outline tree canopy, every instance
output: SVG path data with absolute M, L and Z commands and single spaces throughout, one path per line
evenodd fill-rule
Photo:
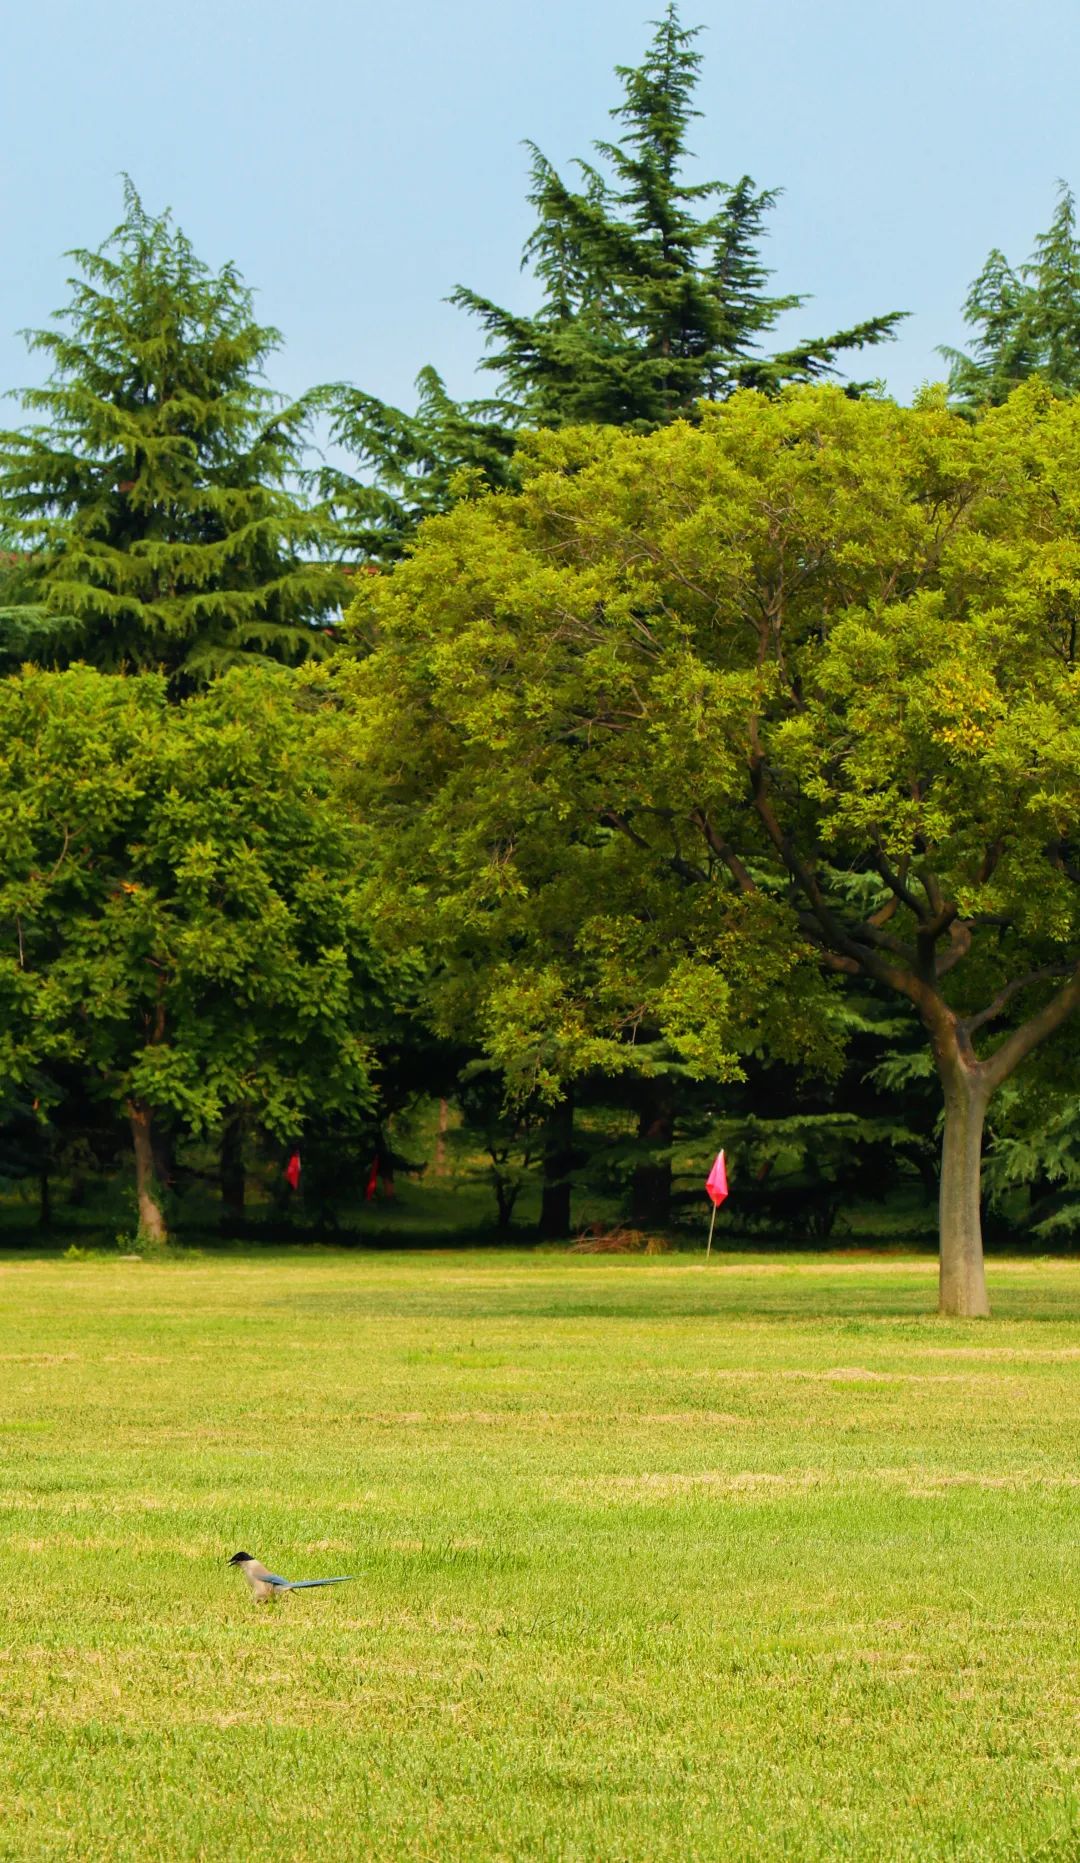
M 958 404 L 972 411 L 1002 403 L 1017 385 L 1038 374 L 1057 395 L 1072 396 L 1080 386 L 1080 241 L 1077 237 L 1075 199 L 1070 189 L 1062 182 L 1057 207 L 1048 230 L 1037 237 L 1031 258 L 1017 269 L 995 248 L 971 287 L 965 305 L 965 318 L 975 337 L 970 354 L 944 347 L 940 352 L 950 364 L 950 390 Z
M 625 96 L 611 113 L 623 134 L 594 144 L 597 161 L 578 161 L 581 186 L 572 187 L 533 144 L 530 200 L 538 220 L 523 254 L 544 291 L 541 308 L 533 315 L 518 315 L 459 285 L 452 300 L 479 317 L 493 350 L 482 365 L 497 375 L 507 416 L 528 427 L 596 423 L 646 429 L 694 414 L 699 401 L 720 399 L 742 386 L 769 389 L 834 374 L 842 356 L 891 337 L 901 314 L 891 313 L 769 355 L 762 345 L 784 313 L 804 307 L 804 294 L 771 295 L 759 246 L 778 191 L 759 191 L 748 175 L 733 183 L 691 181 L 686 174 L 694 101 L 702 58 L 695 45 L 700 29 L 685 29 L 674 4 L 668 5 L 640 67 L 616 67 Z
M 516 433 L 533 428 L 593 423 L 645 431 L 678 418 L 696 418 L 697 406 L 749 385 L 773 393 L 785 384 L 834 376 L 848 356 L 891 338 L 903 313 L 870 317 L 847 329 L 770 352 L 766 343 L 782 316 L 807 304 L 804 293 L 772 294 L 760 247 L 779 191 L 759 189 L 748 175 L 733 183 L 689 179 L 690 135 L 702 56 L 695 46 L 700 29 L 684 29 L 674 3 L 668 5 L 640 67 L 616 67 L 624 98 L 612 113 L 623 134 L 594 144 L 596 160 L 578 161 L 579 185 L 573 187 L 532 143 L 530 201 L 538 219 L 521 261 L 542 293 L 536 312 L 515 312 L 460 284 L 450 300 L 480 319 L 490 351 L 480 365 L 498 378 L 492 398 L 455 404 L 434 370 L 421 372 L 419 406 L 413 416 L 342 384 L 325 392 L 335 413 L 334 436 L 372 477 L 363 483 L 334 468 L 318 480 L 360 547 L 393 560 L 421 517 L 446 508 L 466 491 L 505 485 Z
M 128 182 L 123 221 L 99 249 L 78 249 L 66 307 L 27 341 L 49 364 L 18 429 L 0 433 L 0 798 L 13 825 L 0 867 L 0 1179 L 40 1183 L 78 1157 L 105 1176 L 130 1135 L 145 1228 L 165 1223 L 155 1178 L 184 1191 L 213 1176 L 234 1229 L 244 1217 L 245 1146 L 280 1178 L 276 1148 L 304 1133 L 309 1213 L 406 1158 L 408 1107 L 439 1096 L 439 1155 L 485 1150 L 504 1228 L 529 1174 L 542 1177 L 540 1232 L 561 1237 L 595 1189 L 646 1231 L 677 1221 L 678 1172 L 720 1121 L 739 1158 L 741 1215 L 796 1208 L 799 1232 L 824 1237 L 848 1193 L 862 1205 L 880 1183 L 924 1224 L 941 1124 L 942 1308 L 984 1312 L 979 1162 L 993 1221 L 1053 1237 L 1075 1230 L 1080 1194 L 1077 1044 L 1055 1038 L 1078 1006 L 1077 726 L 1080 247 L 1068 188 L 1026 265 L 993 252 L 967 298 L 970 353 L 948 351 L 951 381 L 903 409 L 839 370 L 895 331 L 897 313 L 785 347 L 806 298 L 774 290 L 762 247 L 778 192 L 696 168 L 701 42 L 670 0 L 638 65 L 619 66 L 615 127 L 571 173 L 531 144 L 533 229 L 524 252 L 533 308 L 517 312 L 460 285 L 453 300 L 483 326 L 491 395 L 458 402 L 428 366 L 412 413 L 339 382 L 284 403 L 263 376 L 278 343 L 235 267 L 208 268 L 167 213 L 151 215 Z
M 310 1118 L 362 1121 L 373 1112 L 379 1042 L 393 1034 L 401 984 L 371 938 L 356 886 L 357 837 L 337 805 L 311 718 L 300 712 L 282 675 L 258 668 L 233 672 L 198 699 L 170 707 L 161 675 L 117 680 L 80 666 L 59 674 L 33 672 L 0 682 L 0 801 L 8 827 L 0 863 L 0 919 L 10 930 L 0 962 L 0 1075 L 7 1090 L 31 1096 L 46 1119 L 56 1097 L 51 1064 L 77 1066 L 87 1095 L 110 1104 L 131 1126 L 137 1164 L 141 1225 L 152 1237 L 164 1230 L 151 1146 L 155 1119 L 211 1136 L 241 1113 L 283 1144 L 301 1134 Z
M 708 1074 L 738 1067 L 739 1046 L 780 1021 L 790 1041 L 827 1061 L 836 1035 L 833 990 L 870 981 L 920 1021 L 939 1073 L 946 1114 L 941 1213 L 943 1311 L 985 1312 L 979 1205 L 980 1129 L 991 1093 L 1080 1003 L 1080 746 L 1074 609 L 1080 410 L 1032 390 L 974 428 L 932 401 L 911 412 L 826 389 L 737 395 L 725 406 L 644 437 L 593 429 L 538 436 L 526 452 L 522 494 L 473 503 L 426 527 L 413 560 L 361 590 L 352 623 L 370 650 L 354 669 L 356 779 L 408 884 L 409 911 L 442 923 L 447 959 L 435 991 L 455 995 L 454 940 L 475 935 L 491 952 L 477 1009 L 492 1054 L 507 1066 L 544 1064 L 569 1074 L 603 1041 L 606 1066 L 632 1066 L 635 1029 L 657 1024 Z
M 286 405 L 265 386 L 261 370 L 279 340 L 277 332 L 254 321 L 250 294 L 232 264 L 212 273 L 168 215 L 149 215 L 129 181 L 123 221 L 98 251 L 77 250 L 71 299 L 52 327 L 29 334 L 30 347 L 49 357 L 48 383 L 21 396 L 34 424 L 0 434 L 0 546 L 6 549 L 6 572 L 0 583 L 0 643 L 10 663 L 30 633 L 32 651 L 51 664 L 77 656 L 105 670 L 164 669 L 176 690 L 189 689 L 244 657 L 296 662 L 323 647 L 320 625 L 335 613 L 345 587 L 339 573 L 319 558 L 330 537 L 324 516 L 306 507 L 292 482 L 302 463 L 308 404 Z

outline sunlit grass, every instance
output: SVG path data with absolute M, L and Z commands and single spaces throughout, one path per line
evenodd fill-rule
M 362 1256 L 300 1253 L 167 1262 L 11 1262 L 0 1266 L 0 1858 L 389 1859 L 1048 1858 L 1080 1856 L 1080 1263 L 994 1264 L 992 1322 L 965 1326 L 932 1319 L 934 1264 L 922 1260 L 610 1259 L 490 1253 Z M 224 1560 L 241 1546 L 293 1577 L 356 1571 L 357 1583 L 257 1607 Z

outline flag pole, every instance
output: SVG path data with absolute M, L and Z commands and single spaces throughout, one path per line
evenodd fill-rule
M 712 1214 L 709 1230 L 706 1254 L 706 1259 L 710 1259 L 717 1210 L 719 1204 L 725 1200 L 728 1194 L 728 1185 L 724 1153 L 722 1149 L 718 1152 L 705 1184 L 706 1191 L 712 1203 Z

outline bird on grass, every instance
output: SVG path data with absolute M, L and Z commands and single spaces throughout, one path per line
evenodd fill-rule
M 349 1581 L 354 1575 L 320 1579 L 293 1581 L 272 1573 L 259 1561 L 247 1552 L 239 1551 L 227 1561 L 230 1566 L 239 1567 L 258 1602 L 264 1602 L 278 1594 L 296 1589 L 316 1588 Z

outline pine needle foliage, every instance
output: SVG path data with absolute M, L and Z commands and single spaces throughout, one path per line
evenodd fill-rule
M 640 67 L 616 67 L 625 94 L 612 113 L 623 134 L 594 144 L 597 161 L 579 161 L 579 186 L 571 186 L 533 144 L 530 197 L 538 222 L 523 255 L 543 287 L 544 302 L 536 315 L 517 315 L 461 286 L 451 299 L 480 318 L 493 349 L 483 366 L 500 376 L 507 417 L 530 426 L 601 423 L 647 430 L 693 413 L 700 399 L 721 400 L 740 386 L 775 391 L 786 383 L 814 381 L 835 374 L 841 354 L 891 337 L 901 316 L 895 312 L 769 356 L 762 345 L 783 313 L 803 307 L 803 294 L 771 295 L 759 248 L 779 192 L 757 189 L 753 180 L 690 182 L 685 174 L 702 55 L 695 46 L 701 28 L 683 28 L 675 4 L 669 4 Z
M 493 401 L 456 402 L 437 371 L 428 364 L 417 377 L 418 404 L 415 413 L 405 412 L 345 383 L 320 390 L 320 402 L 330 416 L 330 442 L 376 477 L 368 482 L 330 464 L 309 475 L 309 480 L 337 522 L 342 545 L 348 556 L 392 562 L 401 558 L 421 521 L 446 510 L 461 497 L 507 486 L 515 437 L 502 420 L 499 406 Z
M 294 663 L 323 649 L 322 623 L 335 612 L 346 584 L 323 556 L 331 535 L 324 515 L 307 507 L 296 489 L 310 407 L 305 400 L 288 406 L 264 383 L 263 366 L 280 341 L 277 331 L 254 320 L 251 294 L 232 264 L 211 272 L 167 213 L 151 216 L 128 180 L 123 221 L 97 251 L 77 249 L 69 303 L 49 328 L 26 333 L 29 346 L 51 362 L 49 381 L 20 397 L 34 424 L 0 434 L 0 540 L 20 562 L 18 597 L 51 627 L 44 661 L 56 664 L 76 655 L 104 671 L 162 668 L 177 692 L 201 685 L 234 662 L 255 658 Z M 7 632 L 19 638 L 18 604 L 6 610 Z
M 766 342 L 781 316 L 805 305 L 803 294 L 773 295 L 760 249 L 779 190 L 759 190 L 751 178 L 693 183 L 685 173 L 702 56 L 695 45 L 700 29 L 684 29 L 673 3 L 658 23 L 641 66 L 616 66 L 624 97 L 613 113 L 622 135 L 594 144 L 595 160 L 577 162 L 577 186 L 569 184 L 533 143 L 529 197 L 537 219 L 521 260 L 541 288 L 541 305 L 534 314 L 516 313 L 459 284 L 450 300 L 480 319 L 490 351 L 480 365 L 499 379 L 492 398 L 456 403 L 433 368 L 420 372 L 417 411 L 412 415 L 340 383 L 322 391 L 331 414 L 334 441 L 358 462 L 364 478 L 329 469 L 316 478 L 354 548 L 373 558 L 394 562 L 405 552 L 420 520 L 484 489 L 502 490 L 512 480 L 514 443 L 523 429 L 597 423 L 646 432 L 679 418 L 695 419 L 700 402 L 721 400 L 742 386 L 775 394 L 786 384 L 813 382 L 836 374 L 842 357 L 891 338 L 903 313 L 891 313 L 769 355 Z
M 1037 236 L 1030 259 L 1015 270 L 1001 251 L 994 249 L 968 292 L 963 314 L 974 335 L 970 353 L 943 346 L 939 352 L 950 364 L 950 391 L 957 405 L 971 411 L 1004 403 L 1015 386 L 1038 374 L 1056 395 L 1071 396 L 1080 388 L 1080 255 L 1075 196 L 1062 181 L 1057 206 L 1048 230 Z

